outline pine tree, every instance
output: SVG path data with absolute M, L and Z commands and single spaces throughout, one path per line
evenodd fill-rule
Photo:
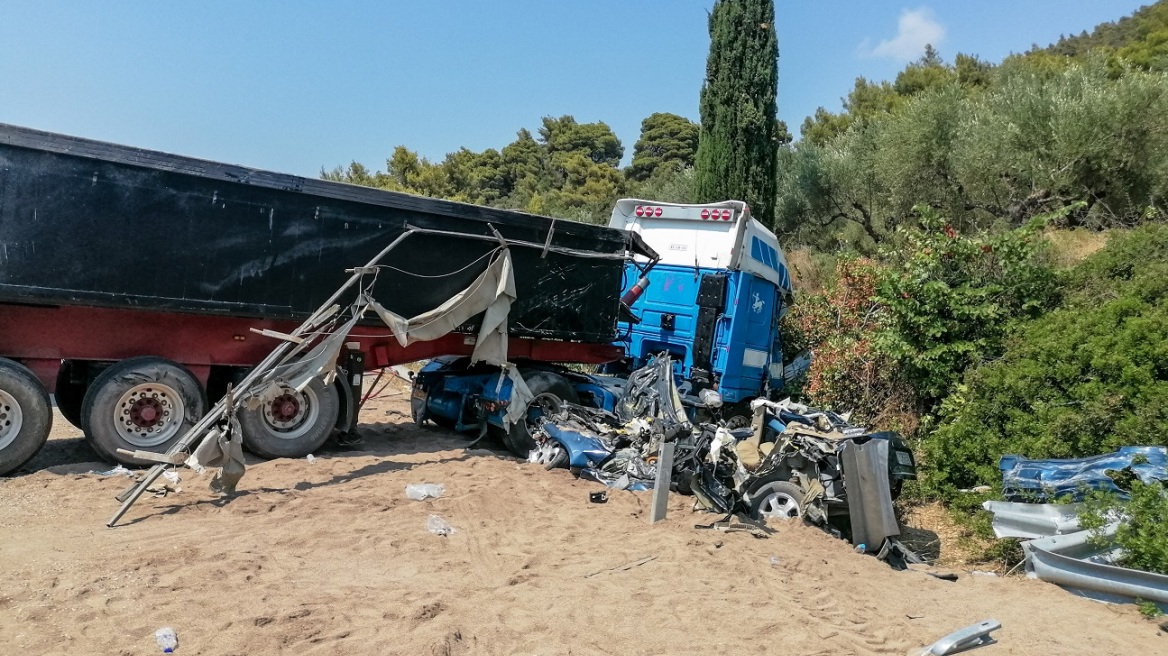
M 750 206 L 753 215 L 765 224 L 772 225 L 775 205 L 777 142 L 777 38 L 775 33 L 773 0 L 717 0 L 709 16 L 711 42 L 706 75 L 700 98 L 701 130 L 695 165 L 695 191 L 700 201 L 709 202 L 731 199 L 745 200 Z

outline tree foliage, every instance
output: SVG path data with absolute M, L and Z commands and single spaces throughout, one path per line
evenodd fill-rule
M 1112 238 L 1108 246 L 1086 260 L 1067 277 L 1067 298 L 1063 306 L 1021 326 L 1010 336 L 1000 357 L 970 371 L 963 383 L 941 408 L 941 427 L 925 441 L 930 485 L 942 494 L 979 484 L 1000 485 L 997 461 L 1002 454 L 1015 453 L 1031 458 L 1088 456 L 1133 444 L 1164 444 L 1164 429 L 1168 424 L 1168 225 L 1152 224 Z
M 654 113 L 642 121 L 640 139 L 636 142 L 628 177 L 633 180 L 643 181 L 648 179 L 661 168 L 682 169 L 692 167 L 698 144 L 699 126 L 690 120 L 678 115 L 669 113 Z
M 888 258 L 894 265 L 883 270 L 874 298 L 885 309 L 888 321 L 876 337 L 878 350 L 892 358 L 927 410 L 944 397 L 966 369 L 1000 355 L 1005 335 L 1014 323 L 1038 316 L 1057 301 L 1056 278 L 1044 255 L 1045 242 L 1038 234 L 1039 222 L 1018 230 L 992 235 L 964 235 L 929 208 L 921 207 L 920 229 L 904 230 L 903 246 Z
M 1145 484 L 1135 479 L 1131 483 L 1130 500 L 1124 504 L 1112 495 L 1103 495 L 1089 499 L 1080 517 L 1082 527 L 1093 531 L 1092 542 L 1104 549 L 1119 548 L 1119 565 L 1144 571 L 1168 575 L 1168 486 L 1161 484 Z M 1112 540 L 1105 537 L 1103 529 L 1118 516 L 1123 517 Z
M 793 240 L 823 248 L 848 248 L 874 254 L 877 243 L 895 239 L 897 228 L 915 222 L 913 207 L 921 203 L 940 210 L 960 229 L 1022 226 L 1030 217 L 1083 201 L 1080 211 L 1066 215 L 1062 225 L 1100 227 L 1128 225 L 1168 212 L 1168 74 L 1119 66 L 1097 56 L 1080 62 L 1050 61 L 1044 56 L 1014 58 L 995 68 L 971 58 L 959 57 L 959 65 L 947 66 L 928 56 L 907 68 L 894 84 L 875 84 L 859 79 L 840 116 L 823 111 L 804 125 L 804 138 L 781 153 L 778 171 L 780 198 L 777 226 Z
M 695 162 L 697 196 L 701 201 L 712 202 L 731 198 L 744 200 L 751 206 L 753 216 L 768 224 L 772 224 L 775 204 L 775 167 L 778 147 L 777 94 L 777 38 L 775 33 L 773 0 L 717 0 L 709 15 L 710 48 L 705 79 L 700 95 L 701 135 Z
M 625 149 L 609 126 L 603 122 L 581 123 L 571 116 L 544 117 L 537 136 L 525 129 L 519 130 L 515 140 L 501 149 L 490 148 L 478 153 L 465 148 L 448 154 L 441 162 L 432 162 L 404 146 L 396 147 L 386 162 L 385 171 L 370 172 L 364 165 L 354 162 L 347 167 L 321 172 L 325 179 L 460 201 L 556 215 L 563 218 L 601 223 L 606 222 L 614 201 L 629 189 L 625 174 L 618 168 Z
M 813 356 L 804 391 L 814 405 L 854 413 L 857 421 L 875 423 L 886 426 L 911 410 L 914 404 L 911 391 L 899 377 L 894 361 L 876 348 L 874 337 L 887 327 L 888 317 L 887 308 L 876 298 L 876 289 L 883 267 L 870 260 L 859 258 L 844 258 L 837 262 L 834 278 L 823 290 L 801 296 L 782 322 L 784 349 L 792 353 L 808 349 Z
M 1068 57 L 1084 57 L 1101 51 L 1126 60 L 1140 67 L 1149 69 L 1168 70 L 1168 0 L 1159 0 L 1153 4 L 1141 8 L 1131 15 L 1112 22 L 1100 24 L 1089 33 L 1085 31 L 1078 35 L 1062 37 L 1057 43 L 1042 50 L 1035 48 L 1032 53 L 1038 52 Z

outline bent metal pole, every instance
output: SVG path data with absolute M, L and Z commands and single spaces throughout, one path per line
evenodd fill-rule
M 324 302 L 314 313 L 288 336 L 294 339 L 283 341 L 266 357 L 235 387 L 234 398 L 241 399 L 251 386 L 284 358 L 291 349 L 294 353 L 307 344 L 297 344 L 294 340 L 305 334 L 314 327 L 340 297 L 384 257 L 404 240 L 420 230 L 411 226 L 403 226 L 407 229 L 363 267 L 351 270 L 352 276 Z M 113 528 L 150 485 L 164 473 L 167 463 L 160 462 L 152 467 L 141 480 L 133 484 L 115 498 L 123 503 L 106 524 Z M 223 417 L 227 409 L 225 400 L 221 399 L 202 419 L 193 426 L 166 452 L 166 456 L 175 456 L 188 450 L 194 442 L 205 434 L 207 430 Z

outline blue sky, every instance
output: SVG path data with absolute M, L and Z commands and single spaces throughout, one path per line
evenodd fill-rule
M 475 150 L 506 145 L 520 127 L 536 128 L 542 115 L 573 114 L 579 121 L 607 121 L 625 144 L 627 162 L 644 116 L 666 110 L 698 120 L 698 98 L 709 41 L 705 19 L 713 0 L 335 0 L 330 2 L 206 0 L 196 2 L 5 0 L 0 5 L 0 121 L 204 158 L 305 175 L 355 159 L 380 169 L 394 146 L 401 143 L 434 160 L 464 145 Z M 931 40 L 947 60 L 962 51 L 993 61 L 1129 13 L 1144 3 L 1136 0 L 998 0 L 931 2 L 776 0 L 780 55 L 779 112 L 794 130 L 820 104 L 836 110 L 857 76 L 889 79 Z

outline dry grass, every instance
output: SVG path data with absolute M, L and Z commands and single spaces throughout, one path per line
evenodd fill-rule
M 1049 230 L 1043 235 L 1051 245 L 1051 254 L 1054 265 L 1059 268 L 1071 268 L 1104 247 L 1113 231 L 1095 231 L 1079 228 L 1070 230 Z
M 834 276 L 835 266 L 835 258 L 829 255 L 815 253 L 809 249 L 801 248 L 788 251 L 785 254 L 792 277 L 792 282 L 796 291 L 800 293 L 814 293 L 822 291 Z
M 956 523 L 950 513 L 938 501 L 918 504 L 904 504 L 899 507 L 901 524 L 903 528 L 902 541 L 913 550 L 942 567 L 991 571 L 1004 569 L 1000 563 L 986 560 L 984 555 L 992 545 L 992 541 L 979 538 L 973 534 L 971 530 Z

